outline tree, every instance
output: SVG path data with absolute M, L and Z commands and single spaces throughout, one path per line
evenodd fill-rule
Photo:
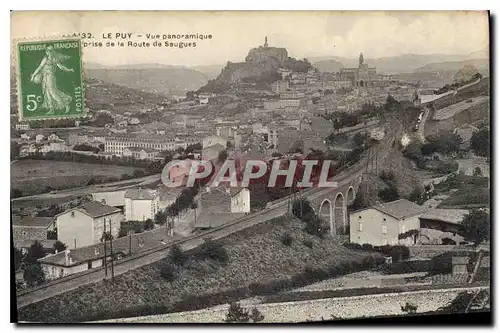
M 37 263 L 37 260 L 45 256 L 46 254 L 45 250 L 42 245 L 40 241 L 36 240 L 30 247 L 28 251 L 27 258 L 26 258 L 28 263 L 33 264 Z
M 170 259 L 172 263 L 182 266 L 187 260 L 187 256 L 186 255 L 183 251 L 178 244 L 174 244 L 170 250 L 169 255 L 169 259 Z
M 405 307 L 401 306 L 401 311 L 402 311 L 408 314 L 414 314 L 416 313 L 418 308 L 417 305 L 406 302 Z
M 381 200 L 385 202 L 391 202 L 396 200 L 400 198 L 400 196 L 397 187 L 391 185 L 379 191 L 378 194 Z
M 358 132 L 358 133 L 355 134 L 353 138 L 353 141 L 356 147 L 360 147 L 364 145 L 367 139 L 367 135 L 366 134 L 362 134 Z
M 42 283 L 45 282 L 45 275 L 39 263 L 35 263 L 37 264 L 32 264 L 28 266 L 25 270 L 23 274 L 23 277 L 26 282 L 29 286 L 34 286 Z
M 166 223 L 167 219 L 167 214 L 163 211 L 161 210 L 157 212 L 154 217 L 154 223 L 159 225 L 163 225 Z
M 145 175 L 145 174 L 144 170 L 140 169 L 134 169 L 133 174 L 133 176 L 137 178 L 144 177 Z
M 283 245 L 287 246 L 291 246 L 291 245 L 293 241 L 293 237 L 292 236 L 289 232 L 285 232 L 281 237 L 281 241 Z
M 424 197 L 424 193 L 421 187 L 419 186 L 418 186 L 413 189 L 408 198 L 408 200 L 416 203 L 420 205 L 422 205 L 425 199 Z
M 58 240 L 54 243 L 53 249 L 54 248 L 55 251 L 60 252 L 64 251 L 67 247 L 64 243 Z
M 457 72 L 454 76 L 454 83 L 457 84 L 462 84 L 470 81 L 477 77 L 478 77 L 479 72 L 475 66 L 471 64 L 467 64 L 457 71 Z
M 153 230 L 155 225 L 154 221 L 151 219 L 147 219 L 144 223 L 144 230 Z
M 20 249 L 16 248 L 14 248 L 14 259 L 15 269 L 16 271 L 20 269 L 21 267 L 22 262 L 23 258 L 23 255 Z
M 113 240 L 114 238 L 110 232 L 103 232 L 102 236 L 101 237 L 101 242 Z
M 464 238 L 469 241 L 473 241 L 477 245 L 484 241 L 490 239 L 490 215 L 483 210 L 475 209 L 465 216 L 462 223 L 464 227 L 465 231 Z
M 226 313 L 226 318 L 225 322 L 228 323 L 245 323 L 249 322 L 250 318 L 250 316 L 247 310 L 243 309 L 239 304 L 240 303 L 231 303 L 227 315 Z
M 222 163 L 223 162 L 225 162 L 228 156 L 228 154 L 226 150 L 222 150 L 218 155 L 218 161 Z
M 254 323 L 260 322 L 264 320 L 264 317 L 260 311 L 255 307 L 254 307 L 250 315 L 250 320 Z
M 307 199 L 301 198 L 297 199 L 295 199 L 292 204 L 292 212 L 297 218 L 301 219 L 305 216 L 313 215 L 315 213 L 314 212 L 310 203 Z
M 473 175 L 475 177 L 481 177 L 483 176 L 482 173 L 481 169 L 478 165 L 474 170 Z
M 162 267 L 160 271 L 161 276 L 167 280 L 169 282 L 171 282 L 175 280 L 177 272 L 176 267 L 172 265 L 166 265 Z
M 22 196 L 23 195 L 22 191 L 16 188 L 12 188 L 14 189 L 11 189 L 11 198 L 17 198 Z
M 490 157 L 490 130 L 488 126 L 482 126 L 479 130 L 474 132 L 471 138 L 470 145 L 471 148 L 475 154 L 484 157 Z
M 11 141 L 10 157 L 12 161 L 13 160 L 19 156 L 20 152 L 20 146 L 17 142 L 13 141 Z

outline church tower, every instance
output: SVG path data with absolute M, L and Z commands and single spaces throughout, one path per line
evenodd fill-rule
M 363 65 L 364 61 L 363 53 L 360 53 L 359 58 L 359 63 L 360 67 Z
M 266 35 L 265 38 L 264 48 L 267 48 L 268 46 L 268 40 Z

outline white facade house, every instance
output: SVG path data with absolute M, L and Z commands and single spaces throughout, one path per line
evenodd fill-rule
M 203 140 L 203 148 L 209 147 L 218 144 L 222 145 L 224 148 L 227 147 L 227 138 L 226 138 L 222 136 L 213 135 L 211 136 L 205 137 Z
M 231 188 L 230 195 L 231 193 L 231 213 L 249 213 L 250 211 L 250 192 L 248 188 Z
M 30 128 L 30 127 L 29 123 L 17 123 L 15 126 L 16 130 L 29 130 Z
M 159 196 L 156 190 L 142 189 L 130 189 L 125 192 L 125 219 L 128 221 L 145 221 L 148 219 L 154 219 L 155 214 L 159 211 Z
M 46 137 L 42 134 L 37 134 L 35 137 L 35 141 L 38 142 L 40 142 L 44 140 L 45 138 Z
M 92 245 L 100 242 L 104 232 L 111 232 L 111 235 L 116 238 L 118 235 L 123 216 L 120 209 L 112 207 L 100 202 L 92 201 L 75 208 L 71 209 L 59 214 L 55 217 L 56 221 L 58 240 L 64 243 L 71 249 Z
M 419 217 L 427 211 L 428 209 L 405 199 L 401 199 L 391 202 L 382 204 L 351 213 L 349 221 L 350 225 L 350 242 L 361 244 L 367 243 L 376 246 L 401 244 L 408 245 L 415 244 L 416 240 L 415 237 L 408 237 L 404 239 L 399 239 L 399 235 L 407 232 L 411 230 L 420 229 L 420 222 Z

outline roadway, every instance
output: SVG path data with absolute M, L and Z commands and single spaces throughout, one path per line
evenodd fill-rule
M 165 245 L 139 253 L 115 262 L 114 270 L 116 276 L 163 259 L 168 255 L 170 247 L 177 243 L 184 251 L 196 248 L 201 245 L 206 237 L 217 239 L 223 238 L 231 234 L 287 214 L 289 208 L 288 201 L 296 195 L 292 195 L 278 200 L 272 203 L 262 211 L 244 217 L 232 222 L 199 234 L 192 235 L 180 240 L 171 241 Z M 83 285 L 98 282 L 106 278 L 104 268 L 100 267 L 65 277 L 34 288 L 28 291 L 18 292 L 17 303 L 18 308 L 46 299 L 77 288 Z M 362 176 L 368 158 L 373 158 L 374 154 L 370 156 L 364 156 L 358 163 L 334 176 L 328 181 L 336 181 L 340 187 L 351 183 Z M 378 146 L 378 151 L 383 153 L 375 155 L 382 160 L 388 156 L 391 146 L 401 128 L 400 123 L 393 122 L 394 126 L 390 127 L 392 133 L 388 133 Z M 333 188 L 309 188 L 298 193 L 311 201 L 326 195 L 330 192 Z

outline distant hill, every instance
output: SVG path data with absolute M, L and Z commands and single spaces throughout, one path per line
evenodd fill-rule
M 217 77 L 221 72 L 225 65 L 209 65 L 205 66 L 197 66 L 189 67 L 194 70 L 195 70 L 204 74 L 209 78 L 207 79 L 213 79 Z
M 416 69 L 415 72 L 430 72 L 449 71 L 453 71 L 457 72 L 460 69 L 466 65 L 473 65 L 483 74 L 484 71 L 487 72 L 489 71 L 489 60 L 485 59 L 472 59 L 468 60 L 458 61 L 438 62 L 436 63 L 431 63 Z
M 151 92 L 157 94 L 163 94 L 169 96 L 176 94 L 182 95 L 186 92 L 192 90 L 196 90 L 208 82 L 208 76 L 190 68 L 157 64 L 143 64 L 109 67 L 93 64 L 86 64 L 85 69 L 86 75 L 107 82 L 112 83 L 147 92 Z
M 330 72 L 332 73 L 339 72 L 341 68 L 344 68 L 344 66 L 341 62 L 334 60 L 322 60 L 317 62 L 313 63 L 313 66 L 319 70 L 321 72 Z
M 365 63 L 372 67 L 373 66 L 377 68 L 377 72 L 382 73 L 406 73 L 414 71 L 428 64 L 444 62 L 458 62 L 473 59 L 488 59 L 488 49 L 484 49 L 479 51 L 464 55 L 431 54 L 427 55 L 407 54 L 396 56 L 377 58 L 367 58 L 365 54 Z M 309 57 L 308 59 L 314 64 L 328 60 L 333 60 L 342 64 L 346 67 L 358 67 L 358 58 L 348 58 L 332 56 L 328 56 L 324 57 Z
M 143 108 L 151 108 L 166 101 L 166 97 L 149 92 L 145 92 L 119 85 L 102 81 L 102 80 L 94 78 L 88 78 L 86 81 L 86 88 L 85 92 L 86 96 L 86 106 L 90 108 L 90 110 L 99 110 L 103 109 L 112 111 L 117 113 L 130 112 L 138 112 Z

